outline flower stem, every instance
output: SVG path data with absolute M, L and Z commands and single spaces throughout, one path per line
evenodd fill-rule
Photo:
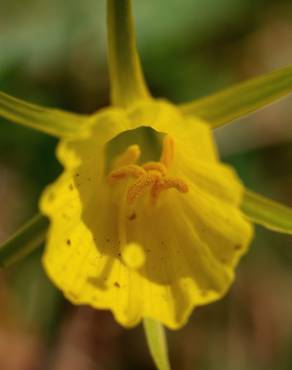
M 21 228 L 10 238 L 4 243 L 0 247 L 0 267 L 3 268 L 8 267 L 24 258 L 41 245 L 45 238 L 48 226 L 48 220 L 43 216 L 38 214 L 29 221 Z
M 145 334 L 147 342 L 151 355 L 156 366 L 158 370 L 171 370 L 168 354 L 168 350 L 165 332 L 164 328 L 161 323 L 151 319 L 145 318 L 143 322 Z
M 136 44 L 132 11 L 131 0 L 108 0 L 107 5 L 108 19 L 107 17 L 108 35 L 108 48 L 109 68 L 111 88 L 111 101 L 113 105 L 118 106 L 126 107 L 137 100 L 149 98 L 149 93 L 143 75 L 138 53 L 136 48 Z

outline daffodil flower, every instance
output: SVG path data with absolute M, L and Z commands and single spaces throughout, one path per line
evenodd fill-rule
M 91 117 L 90 134 L 84 138 L 65 140 L 58 146 L 58 157 L 65 169 L 63 175 L 44 192 L 41 201 L 41 210 L 51 221 L 44 261 L 47 272 L 51 278 L 70 300 L 76 303 L 86 303 L 98 308 L 111 309 L 118 321 L 125 326 L 134 326 L 144 317 L 151 317 L 172 328 L 178 328 L 185 323 L 194 306 L 208 303 L 217 299 L 225 293 L 233 279 L 233 270 L 240 256 L 245 252 L 252 237 L 252 227 L 239 209 L 244 190 L 233 170 L 219 162 L 209 127 L 198 119 L 187 118 L 172 105 L 164 101 L 141 100 L 130 104 L 128 108 L 109 108 Z M 158 138 L 158 151 L 139 143 L 139 130 L 148 126 Z M 110 153 L 122 148 L 116 155 Z
M 187 320 L 195 306 L 206 304 L 223 297 L 234 279 L 234 270 L 240 258 L 247 250 L 253 235 L 252 220 L 282 232 L 292 233 L 292 211 L 246 191 L 234 170 L 220 162 L 212 135 L 212 128 L 248 113 L 290 92 L 292 88 L 292 67 L 287 68 L 197 102 L 176 106 L 165 100 L 152 98 L 145 84 L 135 44 L 129 0 L 108 0 L 109 58 L 112 106 L 89 116 L 84 116 L 33 106 L 1 93 L 0 100 L 0 114 L 10 119 L 62 138 L 57 150 L 57 156 L 64 168 L 63 174 L 43 192 L 40 203 L 41 212 L 49 218 L 50 222 L 43 262 L 48 275 L 69 300 L 77 304 L 88 304 L 99 309 L 110 309 L 119 323 L 127 327 L 136 326 L 144 317 L 154 319 L 173 329 L 181 327 Z

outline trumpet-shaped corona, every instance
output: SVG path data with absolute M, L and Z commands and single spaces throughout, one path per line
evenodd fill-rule
M 209 127 L 202 121 L 184 117 L 177 108 L 165 101 L 141 101 L 127 109 L 109 108 L 92 117 L 91 132 L 87 137 L 63 140 L 58 148 L 57 154 L 64 167 L 64 172 L 57 181 L 47 188 L 41 199 L 41 208 L 51 221 L 44 263 L 49 276 L 73 303 L 88 304 L 99 309 L 110 309 L 121 324 L 128 327 L 138 324 L 143 317 L 149 317 L 160 321 L 170 328 L 179 328 L 184 324 L 195 306 L 206 304 L 222 297 L 233 281 L 234 269 L 240 257 L 246 250 L 253 234 L 251 226 L 240 211 L 243 187 L 233 170 L 219 162 Z M 159 150 L 155 152 L 153 144 L 147 146 L 148 140 L 139 140 L 148 126 L 158 143 L 163 137 Z M 107 148 L 116 146 L 116 139 L 123 148 L 116 154 L 109 154 Z

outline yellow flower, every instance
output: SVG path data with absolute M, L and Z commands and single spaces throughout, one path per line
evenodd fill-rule
M 44 263 L 49 276 L 72 302 L 89 304 L 93 307 L 112 310 L 118 322 L 125 326 L 134 326 L 144 317 L 151 317 L 172 328 L 178 328 L 185 323 L 194 306 L 205 304 L 220 298 L 231 284 L 238 259 L 246 250 L 252 235 L 252 228 L 239 209 L 243 192 L 242 186 L 233 170 L 219 163 L 210 128 L 202 121 L 185 117 L 172 105 L 164 101 L 145 101 L 135 103 L 127 109 L 109 108 L 91 117 L 90 121 L 91 131 L 89 137 L 62 141 L 58 148 L 58 157 L 65 169 L 61 177 L 45 191 L 41 201 L 41 209 L 51 220 Z M 160 139 L 157 151 L 141 142 L 144 131 L 148 126 Z
M 155 100 L 150 96 L 144 81 L 134 40 L 129 0 L 108 0 L 109 56 L 112 106 L 90 116 L 83 116 L 35 106 L 0 93 L 0 114 L 9 119 L 63 138 L 58 146 L 57 155 L 64 168 L 63 174 L 45 190 L 40 203 L 41 211 L 51 219 L 43 261 L 47 273 L 68 299 L 77 304 L 87 304 L 100 309 L 110 309 L 119 323 L 127 327 L 134 326 L 144 318 L 153 318 L 171 328 L 179 328 L 184 324 L 195 306 L 206 304 L 222 297 L 231 285 L 239 258 L 245 253 L 252 238 L 253 228 L 248 219 L 278 231 L 292 233 L 292 210 L 245 190 L 233 170 L 219 161 L 212 135 L 211 128 L 252 111 L 291 91 L 292 68 L 288 67 L 200 101 L 177 107 L 164 100 Z M 30 241 L 30 229 L 40 234 L 32 237 L 32 245 L 43 239 L 43 222 L 35 221 L 25 231 L 25 239 Z M 2 254 L 10 260 L 14 259 L 13 251 L 17 251 L 22 240 L 17 233 L 15 240 L 8 242 Z

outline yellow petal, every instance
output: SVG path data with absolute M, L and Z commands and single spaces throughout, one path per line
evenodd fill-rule
M 92 135 L 86 139 L 62 141 L 58 149 L 58 156 L 65 168 L 63 175 L 44 192 L 41 202 L 41 210 L 50 217 L 51 222 L 44 262 L 47 271 L 51 278 L 70 300 L 76 303 L 87 303 L 96 308 L 112 310 L 118 322 L 125 326 L 134 326 L 144 317 L 149 317 L 162 322 L 170 328 L 178 328 L 185 323 L 193 308 L 220 298 L 227 290 L 233 280 L 234 268 L 239 258 L 246 249 L 252 235 L 251 226 L 244 219 L 239 209 L 239 205 L 242 195 L 242 186 L 232 171 L 218 162 L 210 129 L 201 121 L 185 120 L 178 110 L 165 101 L 158 101 L 154 103 L 140 103 L 128 110 L 107 109 L 92 118 Z M 119 219 L 121 194 L 126 194 L 127 183 L 123 182 L 113 187 L 106 181 L 105 146 L 120 134 L 142 126 L 149 126 L 157 131 L 171 136 L 175 144 L 174 159 L 171 170 L 175 176 L 180 176 L 188 185 L 189 192 L 182 194 L 173 189 L 164 192 L 157 206 L 151 207 L 143 198 L 136 200 L 134 213 L 124 220 L 126 236 L 121 234 Z

